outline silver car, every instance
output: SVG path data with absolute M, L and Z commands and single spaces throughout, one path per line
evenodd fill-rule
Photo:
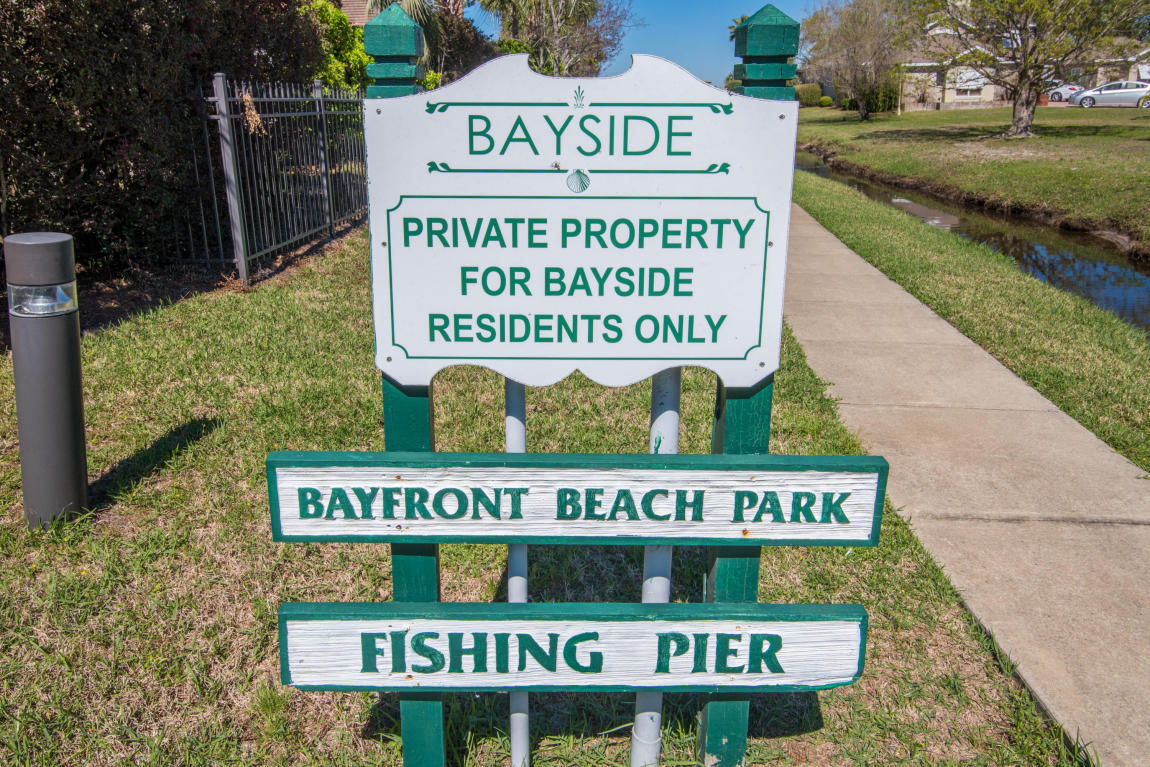
M 1122 107 L 1122 106 L 1150 108 L 1150 83 L 1137 81 L 1117 81 L 1075 93 L 1069 98 L 1069 103 L 1087 108 L 1107 106 Z

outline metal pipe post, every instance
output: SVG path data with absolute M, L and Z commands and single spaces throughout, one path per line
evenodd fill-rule
M 673 368 L 661 372 L 652 377 L 650 436 L 650 454 L 673 454 L 678 452 L 681 388 L 681 368 Z M 645 767 L 658 764 L 661 747 L 661 721 L 662 691 L 638 691 L 636 695 L 636 714 L 632 734 L 631 767 Z M 669 603 L 672 554 L 672 546 L 646 546 L 644 550 L 644 566 L 642 590 L 642 602 L 647 603 Z
M 510 379 L 505 379 L 505 428 L 506 432 L 505 453 L 526 453 L 525 396 L 525 386 Z M 528 767 L 530 750 L 529 731 L 529 700 L 527 691 L 510 691 L 510 719 L 511 767 Z M 525 603 L 527 599 L 527 544 L 510 544 L 508 552 L 508 603 Z
M 88 507 L 87 465 L 81 378 L 80 333 L 72 236 L 55 233 L 12 234 L 4 239 L 4 257 L 6 269 L 24 510 L 28 528 L 48 527 L 55 519 L 80 512 Z
M 213 94 L 216 107 L 221 147 L 221 166 L 223 171 L 228 209 L 228 216 L 235 263 L 241 282 L 246 285 L 249 281 L 248 262 L 248 246 L 236 155 L 236 147 L 234 131 L 231 115 L 227 81 L 225 73 L 215 73 L 213 80 Z

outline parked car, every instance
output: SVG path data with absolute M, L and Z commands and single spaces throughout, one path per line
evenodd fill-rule
M 1062 83 L 1048 92 L 1048 97 L 1051 102 L 1059 102 L 1069 100 L 1073 94 L 1084 89 L 1082 86 L 1069 83 Z
M 1072 95 L 1069 100 L 1072 105 L 1079 105 L 1085 108 L 1091 108 L 1095 106 L 1124 106 L 1150 108 L 1150 83 L 1138 81 L 1117 81 L 1094 88 L 1080 91 Z

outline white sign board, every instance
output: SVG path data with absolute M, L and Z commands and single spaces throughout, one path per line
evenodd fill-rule
M 267 461 L 273 537 L 282 541 L 557 543 L 723 545 L 811 545 L 872 546 L 878 543 L 887 467 L 883 458 L 823 456 L 642 456 L 423 454 L 381 453 L 282 453 L 270 454 Z
M 866 610 L 856 605 L 675 604 L 654 606 L 631 604 L 411 604 L 389 602 L 352 604 L 292 603 L 281 606 L 279 616 L 282 683 L 312 690 L 623 690 L 706 691 L 722 689 L 776 691 L 820 689 L 853 683 L 862 673 L 867 622 Z
M 626 74 L 607 78 L 550 78 L 530 71 L 525 54 L 497 58 L 444 88 L 407 97 L 365 100 L 377 366 L 399 385 L 426 385 L 438 370 L 458 363 L 483 365 L 527 385 L 547 385 L 577 370 L 606 386 L 630 384 L 669 367 L 700 364 L 717 372 L 729 387 L 751 387 L 778 367 L 798 103 L 748 98 L 709 86 L 671 62 L 638 54 Z

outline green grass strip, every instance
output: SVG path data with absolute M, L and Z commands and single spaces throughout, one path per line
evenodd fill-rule
M 98 480 L 96 514 L 45 533 L 23 530 L 10 354 L 0 363 L 0 765 L 402 765 L 396 696 L 298 691 L 279 686 L 276 609 L 287 601 L 383 601 L 391 596 L 390 556 L 386 544 L 276 544 L 271 538 L 263 461 L 270 450 L 379 450 L 383 445 L 379 374 L 373 365 L 367 238 L 362 234 L 249 290 L 223 290 L 193 297 L 84 336 L 82 346 L 91 474 Z M 763 602 L 864 604 L 870 615 L 866 667 L 859 683 L 829 692 L 754 696 L 747 764 L 1070 765 L 1079 763 L 964 610 L 958 597 L 902 520 L 887 507 L 879 547 L 864 549 L 779 548 L 764 553 L 759 595 Z M 605 390 L 577 374 L 552 387 L 528 390 L 528 448 L 534 452 L 647 452 L 650 383 Z M 532 695 L 534 765 L 626 764 L 635 698 L 624 693 Z M 533 602 L 640 601 L 641 547 L 532 546 L 529 586 Z M 787 332 L 776 387 L 773 445 L 777 452 L 858 454 L 861 445 L 838 420 L 835 405 Z M 503 379 L 478 368 L 453 368 L 435 379 L 435 430 L 440 450 L 500 452 L 503 445 Z M 508 763 L 507 695 L 447 695 L 445 706 L 450 763 L 481 767 Z M 505 600 L 504 545 L 442 545 L 442 591 L 445 602 Z M 681 446 L 685 452 L 708 452 L 715 377 L 697 368 L 684 374 Z M 666 696 L 663 764 L 692 764 L 698 697 Z M 673 599 L 701 602 L 705 550 L 682 546 L 675 551 Z
M 988 247 L 932 227 L 905 213 L 871 200 L 844 185 L 806 173 L 796 173 L 794 200 L 853 250 L 919 299 L 1097 436 L 1146 471 L 1150 471 L 1150 348 L 1145 333 L 1080 297 L 1058 289 L 1020 271 L 1010 259 Z
M 1023 140 L 998 138 L 1010 124 L 1010 108 L 922 111 L 903 114 L 877 114 L 863 123 L 855 113 L 824 109 L 801 109 L 798 136 L 800 144 L 813 142 L 836 153 L 840 159 L 874 170 L 914 180 L 928 187 L 960 190 L 1004 210 L 1033 213 L 1054 221 L 1072 222 L 1081 228 L 1118 230 L 1136 238 L 1143 247 L 1150 247 L 1150 184 L 1146 182 L 1150 156 L 1150 110 L 1039 107 L 1034 126 L 1036 137 Z

